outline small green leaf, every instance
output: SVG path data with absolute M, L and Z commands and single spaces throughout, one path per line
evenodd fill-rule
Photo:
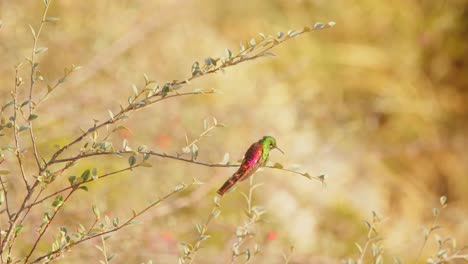
M 177 191 L 181 191 L 182 190 L 186 187 L 185 184 L 180 184 L 176 186 L 174 190 L 177 192 Z
M 228 59 L 231 59 L 232 57 L 232 53 L 230 49 L 226 48 L 226 54 Z
M 81 186 L 77 189 L 81 189 L 85 191 L 88 191 L 88 187 L 86 186 Z
M 32 34 L 34 38 L 35 40 L 36 38 L 36 33 L 33 27 L 29 24 L 30 29 Z
M 170 86 L 172 86 L 168 83 L 166 83 L 163 87 L 161 91 L 161 95 L 163 98 L 166 97 L 170 90 Z
M 82 173 L 81 177 L 83 182 L 86 182 L 88 179 L 90 175 L 90 171 L 91 170 L 87 169 Z
M 116 227 L 119 225 L 119 217 L 118 219 L 117 217 L 113 219 L 113 226 Z
M 64 196 L 60 195 L 58 196 L 57 196 L 52 204 L 53 207 L 57 207 L 61 205 L 63 202 L 63 197 Z
M 74 185 L 76 180 L 76 176 L 70 176 L 69 178 L 68 176 L 69 183 L 73 186 Z
M 148 149 L 149 148 L 145 145 L 140 145 L 138 148 L 138 152 L 146 152 Z
M 295 30 L 290 30 L 290 32 L 289 30 L 287 34 L 289 37 L 293 37 L 298 35 L 300 33 Z
M 113 119 L 114 121 L 114 115 L 111 110 L 108 110 L 108 113 L 112 121 Z
M 38 115 L 34 114 L 31 114 L 28 119 L 30 121 L 34 120 L 38 118 Z
M 147 85 L 151 82 L 148 77 L 144 72 L 143 75 L 145 81 L 145 85 Z
M 246 255 L 246 260 L 249 261 L 251 257 L 251 254 L 249 249 L 246 249 L 245 253 Z
M 107 261 L 109 262 L 117 255 L 115 254 L 111 254 L 111 255 L 107 257 Z
M 49 49 L 46 47 L 40 47 L 35 50 L 35 54 L 40 54 L 45 52 Z
M 99 220 L 100 218 L 100 212 L 98 208 L 94 205 L 93 204 L 92 208 L 95 218 Z
M 197 145 L 195 144 L 193 144 L 191 150 L 192 155 L 192 159 L 195 160 L 197 159 L 199 153 L 199 149 Z
M 198 232 L 199 234 L 200 232 L 200 234 L 204 232 L 204 228 L 205 229 L 203 225 L 199 224 L 196 224 L 196 228 Z
M 138 89 L 136 85 L 134 84 L 132 84 L 132 89 L 135 95 L 136 96 L 137 96 L 139 92 L 138 93 Z
M 314 25 L 314 29 L 320 29 L 324 28 L 324 24 L 320 22 L 319 22 Z
M 92 171 L 91 175 L 93 180 L 97 179 L 98 178 L 97 173 L 97 168 L 93 168 Z
M 17 235 L 20 233 L 23 227 L 23 225 L 19 225 L 15 227 L 14 230 L 14 234 Z
M 129 157 L 128 162 L 131 167 L 133 167 L 135 165 L 136 161 L 136 157 L 137 156 L 133 155 Z
M 447 197 L 445 196 L 441 196 L 440 199 L 440 203 L 443 207 L 444 206 L 447 204 Z
M 29 125 L 21 125 L 19 128 L 19 132 L 21 132 L 25 130 L 29 129 Z
M 61 20 L 59 18 L 55 17 L 47 17 L 45 20 L 45 22 L 55 22 Z
M 20 106 L 21 109 L 23 107 L 30 103 L 30 100 L 27 100 L 23 102 Z
M 279 169 L 283 169 L 285 167 L 283 165 L 279 163 L 276 163 L 272 166 L 275 168 Z

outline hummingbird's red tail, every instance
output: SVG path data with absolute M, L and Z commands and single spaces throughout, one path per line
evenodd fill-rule
M 232 187 L 239 179 L 240 178 L 235 176 L 238 176 L 235 174 L 227 180 L 217 192 L 220 195 L 222 195 Z

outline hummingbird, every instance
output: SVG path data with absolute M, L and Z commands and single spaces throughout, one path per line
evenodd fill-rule
M 270 150 L 277 148 L 283 155 L 284 153 L 282 150 L 278 148 L 275 138 L 269 136 L 265 136 L 257 142 L 253 143 L 246 152 L 239 168 L 223 185 L 217 192 L 221 196 L 239 181 L 243 181 L 250 177 L 257 169 L 267 162 L 269 155 Z

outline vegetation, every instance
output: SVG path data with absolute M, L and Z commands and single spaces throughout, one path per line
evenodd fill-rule
M 45 0 L 35 3 L 43 15 L 31 13 L 27 23 L 12 14 L 23 7 L 21 3 L 3 3 L 0 32 L 11 44 L 3 42 L 0 47 L 9 53 L 0 69 L 3 102 L 1 106 L 0 177 L 0 243 L 1 263 L 81 262 L 83 258 L 100 259 L 101 263 L 119 262 L 194 263 L 244 262 L 331 263 L 453 263 L 468 261 L 468 254 L 463 227 L 466 179 L 462 177 L 466 165 L 457 163 L 466 150 L 456 148 L 455 142 L 466 143 L 462 127 L 450 113 L 466 114 L 463 101 L 452 101 L 452 94 L 432 94 L 417 86 L 421 81 L 415 72 L 404 72 L 414 61 L 403 61 L 400 69 L 386 73 L 389 56 L 372 47 L 344 43 L 322 51 L 311 49 L 323 66 L 310 71 L 311 59 L 300 42 L 324 36 L 331 39 L 323 43 L 339 43 L 338 36 L 347 32 L 328 30 L 335 22 L 319 23 L 270 35 L 262 33 L 241 43 L 239 49 L 227 48 L 222 56 L 211 56 L 174 71 L 185 64 L 192 53 L 212 51 L 203 43 L 212 38 L 210 31 L 197 35 L 182 54 L 177 47 L 169 57 L 148 55 L 135 50 L 137 68 L 128 71 L 129 61 L 116 61 L 137 43 L 150 42 L 144 49 L 164 50 L 165 45 L 177 45 L 176 30 L 166 32 L 159 19 L 152 18 L 138 23 L 129 33 L 81 67 L 82 61 L 73 62 L 58 76 L 56 69 L 75 57 L 70 51 L 86 54 L 77 40 L 66 40 L 61 23 L 73 28 L 71 38 L 87 37 L 87 27 L 102 24 L 87 21 L 82 29 L 72 22 L 75 14 L 66 12 L 68 8 L 94 8 Z M 222 198 L 214 193 L 240 162 L 241 155 L 253 141 L 266 134 L 275 134 L 280 146 L 292 151 L 284 157 L 272 156 L 262 170 Z M 423 64 L 423 82 L 450 88 L 456 95 L 464 77 L 448 85 L 445 80 L 463 60 L 456 42 L 449 42 L 454 51 L 440 56 L 458 63 L 439 72 Z M 448 22 L 464 18 L 457 7 L 464 4 L 455 2 L 433 17 L 435 26 L 427 31 L 434 35 L 457 34 L 459 29 Z M 417 157 L 433 146 L 437 140 L 448 143 L 443 155 L 434 155 L 435 168 L 443 177 L 435 178 L 433 187 L 423 185 L 425 173 L 433 168 L 428 159 Z M 263 77 L 259 59 L 273 57 L 283 44 L 290 47 L 291 53 L 270 63 L 271 70 Z M 359 77 L 327 66 L 327 60 L 337 64 L 350 63 L 359 70 Z M 421 234 L 418 230 L 436 196 L 441 206 L 432 209 L 433 220 Z M 224 35 L 238 38 L 251 31 L 239 26 Z M 261 82 L 259 86 L 245 85 L 246 69 Z M 336 79 L 346 80 L 344 86 L 328 87 L 337 91 L 327 95 L 325 87 Z M 433 36 L 422 35 L 421 43 L 438 51 Z M 126 80 L 135 78 L 139 67 L 146 69 L 138 84 L 127 85 Z M 387 74 L 409 82 L 380 82 Z M 287 12 L 303 14 L 282 1 L 277 1 Z M 16 28 L 29 28 L 27 33 L 16 35 L 12 21 L 18 21 Z M 342 140 L 364 130 L 369 132 L 352 141 Z M 161 30 L 157 39 L 143 41 L 157 29 Z M 106 38 L 97 37 L 95 46 L 106 46 Z M 365 212 L 372 212 L 372 220 L 360 222 Z M 168 10 L 178 4 L 161 4 L 161 10 Z M 447 197 L 453 197 L 454 208 L 447 208 Z M 114 7 L 126 10 L 125 3 L 116 2 Z M 333 78 L 323 76 L 328 70 L 337 73 Z M 435 97 L 442 106 L 431 110 Z M 380 33 L 378 24 L 367 35 Z M 430 53 L 419 59 L 430 64 Z M 296 163 L 312 168 L 314 173 L 308 172 Z M 327 173 L 327 184 L 317 168 Z M 25 59 L 21 59 L 26 45 L 29 50 Z M 319 185 L 303 184 L 316 179 Z M 224 9 L 213 2 L 214 11 Z M 181 80 L 172 77 L 187 72 Z M 220 41 L 215 41 L 213 47 L 220 49 Z M 455 233 L 459 238 L 450 237 L 446 233 Z M 445 136 L 432 138 L 435 132 Z M 372 210 L 383 211 L 384 217 Z M 357 146 L 365 142 L 368 147 Z

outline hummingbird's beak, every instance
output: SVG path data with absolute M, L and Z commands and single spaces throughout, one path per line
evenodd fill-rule
M 276 149 L 277 149 L 283 154 L 285 154 L 280 148 L 276 147 Z

